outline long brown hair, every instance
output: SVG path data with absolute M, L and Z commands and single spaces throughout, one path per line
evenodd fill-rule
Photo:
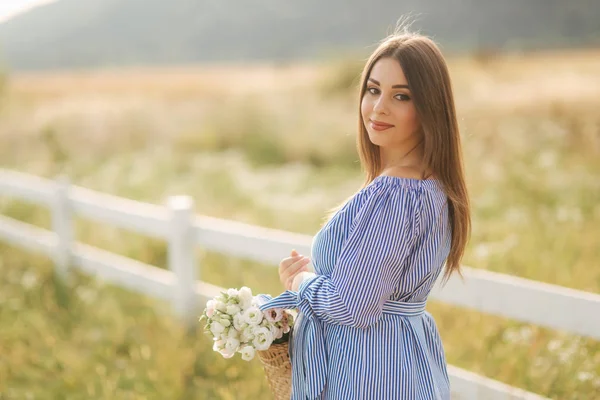
M 360 104 L 366 91 L 368 78 L 375 63 L 382 58 L 391 58 L 399 62 L 409 85 L 423 136 L 423 171 L 430 171 L 441 182 L 448 199 L 449 220 L 452 234 L 451 247 L 446 263 L 444 282 L 448 279 L 453 272 L 458 272 L 461 277 L 460 265 L 471 231 L 470 203 L 465 182 L 461 141 L 457 120 L 450 76 L 443 56 L 437 45 L 428 37 L 404 30 L 385 38 L 369 58 L 362 72 L 360 85 L 357 148 L 362 167 L 366 175 L 362 188 L 371 183 L 382 171 L 379 147 L 370 141 L 360 110 Z M 327 213 L 326 221 L 336 213 L 348 199 Z

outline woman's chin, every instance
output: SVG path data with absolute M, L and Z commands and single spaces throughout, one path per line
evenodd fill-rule
M 372 143 L 377 146 L 384 146 L 387 141 L 383 138 L 377 133 L 375 134 L 369 133 L 369 138 L 371 142 Z

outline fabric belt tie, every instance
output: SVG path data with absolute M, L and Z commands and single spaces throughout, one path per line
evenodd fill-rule
M 303 292 L 287 291 L 274 298 L 263 294 L 257 296 L 266 302 L 259 306 L 261 311 L 276 308 L 291 309 L 298 308 L 306 321 L 298 325 L 294 324 L 293 336 L 298 340 L 298 351 L 296 355 L 299 359 L 298 363 L 294 362 L 300 370 L 300 374 L 304 377 L 305 392 L 309 399 L 317 399 L 324 389 L 327 373 L 327 355 L 326 351 L 323 324 L 314 313 L 307 299 L 303 299 Z M 418 302 L 404 302 L 389 300 L 383 305 L 383 314 L 411 317 L 423 314 L 425 310 L 426 301 Z

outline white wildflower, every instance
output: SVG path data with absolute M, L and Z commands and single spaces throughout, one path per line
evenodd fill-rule
M 475 245 L 474 253 L 475 257 L 481 260 L 484 260 L 488 258 L 491 252 L 490 250 L 490 246 L 489 245 L 484 243 L 481 243 L 476 246 Z
M 554 339 L 550 341 L 549 342 L 547 346 L 547 347 L 550 352 L 555 352 L 559 350 L 562 346 L 562 342 L 561 341 L 557 339 Z
M 582 382 L 585 382 L 591 380 L 595 377 L 594 376 L 591 372 L 587 372 L 583 371 L 577 374 L 577 379 Z

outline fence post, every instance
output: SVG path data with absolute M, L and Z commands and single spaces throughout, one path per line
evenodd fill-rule
M 196 276 L 194 254 L 195 241 L 193 234 L 193 218 L 194 214 L 193 205 L 193 199 L 188 196 L 171 196 L 168 200 L 168 205 L 171 211 L 171 227 L 169 237 L 168 259 L 169 269 L 175 274 L 176 280 L 173 290 L 172 302 L 176 312 L 188 325 L 196 322 L 198 308 L 195 290 L 196 282 Z
M 61 176 L 56 179 L 56 187 L 52 207 L 52 228 L 55 233 L 57 238 L 55 250 L 53 256 L 58 275 L 62 280 L 67 280 L 72 261 L 73 225 L 69 194 L 70 183 L 68 177 Z

